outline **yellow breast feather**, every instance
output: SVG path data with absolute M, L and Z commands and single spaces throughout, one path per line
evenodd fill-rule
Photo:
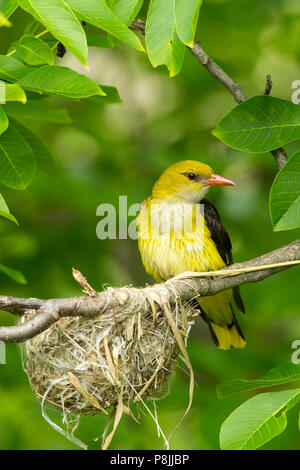
M 185 271 L 205 271 L 216 270 L 224 267 L 225 265 L 212 239 L 207 225 L 198 205 L 173 204 L 152 202 L 150 197 L 143 204 L 137 219 L 139 237 L 138 242 L 142 260 L 146 270 L 150 274 L 159 282 L 166 280 L 176 275 Z M 191 215 L 191 224 L 182 224 L 184 210 Z M 155 208 L 155 204 L 160 206 Z M 198 224 L 199 231 L 196 230 Z

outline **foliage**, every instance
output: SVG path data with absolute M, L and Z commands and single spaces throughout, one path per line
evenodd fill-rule
M 26 104 L 27 100 L 25 90 L 43 95 L 56 95 L 68 98 L 87 98 L 98 95 L 107 96 L 99 85 L 87 77 L 76 72 L 70 68 L 54 65 L 54 52 L 60 42 L 83 64 L 87 67 L 88 41 L 82 21 L 89 23 L 137 50 L 144 50 L 139 38 L 127 27 L 142 6 L 142 1 L 112 1 L 108 4 L 103 0 L 88 0 L 84 2 L 73 0 L 54 0 L 51 4 L 46 0 L 1 0 L 1 11 L 7 21 L 18 6 L 30 14 L 35 20 L 25 28 L 24 33 L 17 42 L 13 43 L 9 54 L 0 56 L 0 77 L 5 81 L 1 84 L 4 88 L 2 94 L 6 101 L 20 101 Z M 163 54 L 163 35 L 167 28 L 163 23 L 168 16 L 170 7 L 174 8 L 174 16 L 164 43 L 166 48 L 174 50 L 178 47 L 181 51 L 179 60 L 177 51 L 171 53 L 172 59 L 166 62 L 172 76 L 180 71 L 185 50 L 185 44 L 192 45 L 200 6 L 202 2 L 198 0 L 191 3 L 190 8 L 185 9 L 181 0 L 171 1 L 170 6 L 166 1 L 164 6 L 165 12 L 162 16 L 162 27 L 159 35 L 157 35 L 157 22 L 155 18 L 155 11 L 158 3 L 154 0 L 149 7 L 146 37 L 146 43 L 151 44 L 153 36 L 159 50 L 159 54 Z M 18 169 L 18 174 L 13 181 L 7 163 L 2 172 L 1 182 L 9 187 L 17 189 L 25 188 L 32 180 L 31 173 L 27 167 Z M 0 132 L 5 134 L 0 139 L 8 142 L 17 133 L 9 128 L 5 111 L 1 108 L 0 121 Z M 148 50 L 150 60 L 155 65 L 165 63 L 155 59 L 155 53 L 149 45 Z M 29 112 L 35 105 L 34 101 L 36 98 L 33 94 L 28 101 Z M 39 120 L 45 118 L 50 111 L 39 109 Z M 31 152 L 31 165 L 33 170 L 35 154 Z M 27 132 L 27 144 L 31 146 L 32 140 Z M 0 156 L 5 161 L 4 151 Z M 40 26 L 46 27 L 39 33 Z M 178 30 L 178 36 L 174 29 Z M 159 7 L 159 17 L 161 12 Z
M 103 282 L 141 284 L 149 280 L 142 271 L 134 242 L 91 240 L 95 222 L 95 210 L 100 201 L 117 203 L 118 194 L 128 193 L 130 203 L 142 200 L 149 192 L 153 181 L 167 165 L 184 158 L 206 160 L 212 167 L 236 177 L 241 184 L 233 190 L 213 195 L 231 234 L 236 258 L 246 259 L 290 241 L 289 229 L 300 227 L 299 204 L 300 180 L 298 143 L 300 118 L 298 106 L 290 102 L 290 82 L 297 70 L 299 12 L 295 2 L 249 0 L 234 3 L 193 0 L 151 0 L 54 0 L 30 0 L 0 0 L 0 80 L 0 179 L 1 185 L 0 206 L 1 260 L 0 271 L 10 277 L 2 279 L 2 292 L 15 295 L 60 296 L 79 294 L 71 279 L 70 270 L 74 263 L 100 287 Z M 297 365 L 277 367 L 268 373 L 263 372 L 283 361 L 299 326 L 297 280 L 291 271 L 258 286 L 248 286 L 243 289 L 249 316 L 245 319 L 248 343 L 247 350 L 224 353 L 213 348 L 201 327 L 192 333 L 189 349 L 199 385 L 192 415 L 174 437 L 173 448 L 218 448 L 219 429 L 230 409 L 234 410 L 222 425 L 221 448 L 277 448 L 299 448 L 299 435 L 294 431 L 299 389 L 262 392 L 241 404 L 236 392 L 288 384 L 298 378 Z M 13 345 L 9 345 L 7 366 L 0 370 L 10 394 L 0 385 L 0 447 L 65 448 L 68 444 L 41 421 L 39 406 L 34 404 L 28 385 L 18 369 L 19 359 Z M 188 53 L 187 47 L 193 46 L 197 26 L 208 52 L 238 80 L 243 80 L 253 95 L 262 85 L 266 74 L 272 71 L 280 97 L 256 96 L 233 108 L 227 91 L 214 82 Z M 152 448 L 161 444 L 148 438 L 154 426 L 146 417 L 143 430 L 127 421 L 115 443 L 116 447 Z M 175 421 L 186 404 L 186 377 L 178 376 L 170 396 L 158 406 L 163 426 Z M 285 144 L 291 158 L 276 176 L 270 194 L 270 215 L 276 235 L 272 233 L 266 214 L 267 193 L 275 174 L 271 159 L 260 154 Z M 104 422 L 102 417 L 83 422 L 82 434 L 90 439 L 90 447 L 100 447 L 93 439 Z M 219 393 L 230 397 L 218 402 L 214 395 L 215 385 L 234 376 L 256 377 L 262 374 L 261 379 L 231 381 L 219 386 Z M 128 26 L 137 17 L 146 21 L 145 38 Z M 153 71 L 150 66 L 166 65 L 172 80 L 168 80 L 164 68 Z M 68 51 L 63 59 L 56 57 L 62 43 Z M 29 436 L 25 426 L 33 419 L 33 435 Z M 25 271 L 31 287 L 23 285 L 26 279 L 19 271 Z M 244 420 L 255 413 L 255 423 Z M 287 441 L 279 435 L 286 428 Z M 274 7 L 279 12 L 276 20 L 273 14 Z M 21 284 L 12 286 L 10 278 Z M 286 411 L 291 417 L 287 425 Z M 286 73 L 282 57 L 286 58 Z M 215 126 L 214 137 L 209 132 Z
M 287 420 L 286 413 L 300 401 L 300 388 L 292 388 L 286 390 L 264 393 L 259 394 L 245 402 L 230 414 L 221 427 L 220 438 L 220 444 L 222 449 L 249 450 L 257 449 L 270 440 L 284 431 L 287 425 Z M 277 386 L 279 385 L 283 386 L 297 381 L 300 382 L 300 365 L 296 365 L 292 363 L 287 363 L 271 370 L 260 379 L 248 380 L 233 380 L 218 387 L 219 395 L 223 398 L 227 396 L 245 391 Z

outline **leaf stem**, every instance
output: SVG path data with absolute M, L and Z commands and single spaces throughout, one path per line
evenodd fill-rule
M 51 51 L 54 51 L 57 46 L 58 46 L 59 42 L 58 40 L 54 45 L 54 46 L 51 47 Z
M 47 28 L 46 30 L 42 31 L 42 32 L 35 36 L 36 39 L 41 37 L 47 33 L 49 32 Z
M 8 57 L 12 55 L 16 52 L 16 49 L 12 50 L 10 53 L 6 54 L 7 56 Z

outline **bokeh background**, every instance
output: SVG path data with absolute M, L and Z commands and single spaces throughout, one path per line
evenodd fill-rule
M 4 187 L 0 188 L 12 212 L 19 221 L 19 227 L 4 219 L 0 219 L 0 261 L 23 272 L 27 280 L 27 285 L 18 285 L 0 273 L 1 295 L 52 297 L 80 295 L 80 289 L 70 274 L 72 265 L 84 273 L 93 287 L 101 291 L 103 285 L 121 286 L 128 285 L 140 286 L 152 281 L 145 272 L 139 257 L 136 240 L 99 240 L 96 236 L 96 207 L 103 202 L 118 206 L 118 195 L 127 195 L 129 205 L 143 200 L 150 192 L 153 184 L 164 169 L 174 162 L 184 159 L 193 159 L 207 162 L 216 171 L 235 180 L 237 187 L 211 190 L 209 197 L 216 205 L 231 236 L 235 261 L 243 261 L 286 244 L 300 235 L 295 232 L 273 233 L 268 211 L 268 193 L 277 169 L 271 154 L 250 155 L 227 148 L 210 134 L 220 118 L 235 105 L 231 95 L 187 52 L 183 69 L 179 76 L 169 79 L 166 68 L 153 69 L 145 55 L 122 46 L 111 50 L 90 48 L 89 55 L 90 76 L 101 84 L 117 86 L 123 103 L 103 106 L 85 102 L 78 103 L 56 98 L 46 99 L 52 107 L 67 107 L 73 122 L 63 125 L 34 121 L 26 123 L 44 138 L 56 156 L 62 173 L 58 179 L 39 172 L 26 191 L 13 191 Z M 234 408 L 252 395 L 247 394 L 219 401 L 216 395 L 216 385 L 232 378 L 256 378 L 272 367 L 291 359 L 293 341 L 300 338 L 299 269 L 293 268 L 257 284 L 243 286 L 242 291 L 247 313 L 240 321 L 247 337 L 246 350 L 219 351 L 212 343 L 205 324 L 199 319 L 193 329 L 187 346 L 197 380 L 192 408 L 171 442 L 171 449 L 218 449 L 219 426 Z M 239 81 L 249 96 L 264 92 L 266 74 L 271 73 L 274 83 L 272 95 L 291 99 L 292 82 L 300 78 L 300 5 L 298 0 L 205 0 L 201 11 L 197 35 L 206 51 L 235 79 Z M 53 429 L 42 417 L 40 405 L 31 389 L 21 364 L 19 346 L 10 343 L 7 347 L 7 365 L 0 365 L 0 449 L 73 449 L 77 448 Z M 141 414 L 139 425 L 127 417 L 123 418 L 111 445 L 111 449 L 163 449 L 163 442 L 151 417 Z M 188 377 L 179 367 L 172 380 L 170 395 L 157 404 L 160 425 L 168 435 L 186 409 L 188 399 Z M 83 419 L 76 435 L 92 449 L 99 449 L 106 418 L 96 416 Z M 296 409 L 289 412 L 288 427 L 284 433 L 262 448 L 268 449 L 300 449 L 300 439 Z M 6 53 L 8 45 L 19 37 L 30 17 L 18 10 L 12 17 L 13 27 L 0 29 L 0 54 Z M 88 73 L 68 52 L 63 59 L 57 59 L 58 64 L 67 65 L 83 73 Z M 1 325 L 14 324 L 15 318 L 1 311 Z M 300 142 L 285 147 L 290 155 L 300 147 Z M 59 423 L 59 413 L 50 413 Z

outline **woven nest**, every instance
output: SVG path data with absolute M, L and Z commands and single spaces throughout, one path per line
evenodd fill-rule
M 155 302 L 143 290 L 136 290 L 138 294 L 133 303 L 122 305 L 113 309 L 106 309 L 95 318 L 69 317 L 60 319 L 47 330 L 26 342 L 27 359 L 26 363 L 27 373 L 32 386 L 38 396 L 66 414 L 85 414 L 106 413 L 112 408 L 115 413 L 118 406 L 123 405 L 122 411 L 129 409 L 132 402 L 163 398 L 168 387 L 169 379 L 174 367 L 174 361 L 180 349 L 184 348 L 184 338 L 187 337 L 191 322 L 188 320 L 196 314 L 192 308 L 184 308 L 178 303 L 171 311 L 167 305 L 159 303 L 156 297 Z M 26 321 L 33 314 L 29 312 L 22 321 Z M 107 295 L 113 294 L 114 289 L 107 289 Z M 153 309 L 149 313 L 149 302 Z M 126 293 L 126 287 L 119 290 Z

